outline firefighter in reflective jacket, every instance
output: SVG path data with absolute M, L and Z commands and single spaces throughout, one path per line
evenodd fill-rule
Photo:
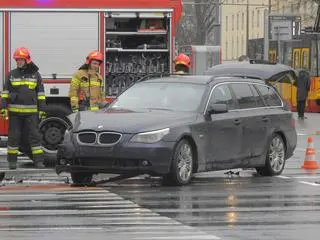
M 10 169 L 17 169 L 17 158 L 21 134 L 23 130 L 28 132 L 28 138 L 31 148 L 34 163 L 37 168 L 44 168 L 43 160 L 43 151 L 41 145 L 41 140 L 38 124 L 39 120 L 38 115 L 39 113 L 40 118 L 44 117 L 45 94 L 40 73 L 38 72 L 39 68 L 32 62 L 29 51 L 25 48 L 18 48 L 14 53 L 13 58 L 16 60 L 17 68 L 9 72 L 2 94 L 1 111 L 2 116 L 5 118 L 9 117 L 8 148 L 8 161 Z
M 182 53 L 176 57 L 174 61 L 175 65 L 175 73 L 178 74 L 189 74 L 190 70 L 191 64 L 190 58 L 186 55 Z
M 73 112 L 89 110 L 97 110 L 106 103 L 104 92 L 104 88 L 103 79 L 99 72 L 99 68 L 103 61 L 103 55 L 97 51 L 93 51 L 88 54 L 85 64 L 81 66 L 77 72 L 73 75 L 70 86 L 69 91 L 69 96 L 71 105 Z

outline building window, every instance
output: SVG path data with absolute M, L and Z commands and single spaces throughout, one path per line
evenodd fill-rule
M 255 19 L 254 16 L 255 18 L 254 14 L 255 16 L 254 11 L 252 11 L 252 28 L 254 28 L 254 25 Z
M 232 15 L 232 32 L 234 29 L 234 15 Z
M 260 27 L 260 10 L 258 10 L 257 13 L 257 27 Z
M 241 43 L 241 54 L 244 54 L 244 37 L 242 34 Z
M 238 59 L 239 55 L 239 38 L 237 35 L 237 45 L 236 54 L 237 52 L 236 56 Z
M 225 44 L 226 46 L 225 50 L 226 56 L 225 57 L 228 61 L 228 42 L 227 40 Z
M 244 30 L 244 23 L 245 15 L 246 14 L 242 13 L 242 30 Z
M 291 4 L 291 10 L 292 14 L 294 11 L 295 13 L 294 4 Z
M 226 31 L 228 31 L 228 16 L 226 16 Z
M 307 11 L 308 5 L 307 7 L 308 2 L 306 0 L 304 3 L 304 12 L 308 12 Z
M 237 13 L 237 30 L 239 30 L 239 13 Z
M 234 39 L 232 36 L 232 40 L 231 53 L 231 58 L 234 59 Z

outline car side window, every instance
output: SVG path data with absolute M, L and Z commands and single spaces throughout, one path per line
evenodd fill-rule
M 233 83 L 229 85 L 232 87 L 233 92 L 234 92 L 238 102 L 240 109 L 246 109 L 259 107 L 258 106 L 255 99 L 255 98 L 249 85 L 250 84 L 244 83 Z
M 267 106 L 281 106 L 282 104 L 282 102 L 278 95 L 272 87 L 270 86 L 256 85 L 257 88 L 265 102 Z
M 229 110 L 237 109 L 236 108 L 236 104 L 232 97 L 231 91 L 227 85 L 228 84 L 223 84 L 214 88 L 209 103 L 210 105 L 215 104 L 225 104 L 227 105 Z

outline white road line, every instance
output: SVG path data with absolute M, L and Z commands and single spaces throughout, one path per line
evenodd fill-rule
M 97 209 L 95 208 L 103 209 L 120 208 L 139 208 L 140 206 L 136 204 L 133 205 L 131 201 L 131 203 L 127 203 L 121 204 L 121 202 L 118 203 L 120 204 L 115 204 L 113 205 L 106 202 L 105 203 L 104 205 L 95 205 L 91 206 L 89 205 L 83 206 L 79 206 L 78 209 Z
M 143 216 L 145 215 L 139 216 L 140 215 L 134 216 L 116 217 L 113 216 L 109 218 L 105 218 L 105 217 L 97 219 L 97 220 L 102 221 L 115 221 L 113 222 L 125 220 L 128 221 L 143 221 L 148 220 L 153 221 L 158 220 L 156 221 L 163 220 L 167 220 L 168 218 L 164 216 L 159 215 L 155 213 L 154 214 L 150 216 L 151 215 Z
M 214 236 L 210 236 L 196 235 L 193 235 L 189 236 L 176 236 L 160 237 L 143 237 L 135 238 L 131 238 L 132 240 L 139 239 L 143 240 L 144 239 L 162 239 L 171 239 L 169 240 L 177 239 L 190 240 L 201 239 L 205 240 L 209 239 L 216 240 L 221 239 L 221 238 Z
M 38 231 L 48 231 L 54 230 L 58 231 L 65 230 L 101 230 L 104 228 L 100 227 L 48 227 L 30 228 L 21 227 L 23 228 L 18 228 L 14 227 L 16 228 L 0 228 L 0 231 Z
M 316 175 L 318 176 L 299 176 L 293 177 L 291 178 L 298 179 L 319 179 L 320 181 L 320 175 Z
M 303 181 L 298 181 L 301 183 L 313 186 L 320 186 L 320 184 L 314 183 Z
M 320 175 L 318 176 L 301 176 L 291 177 L 285 176 L 279 175 L 281 176 L 276 176 L 277 178 L 286 179 L 309 179 L 307 178 L 312 179 L 320 179 Z M 320 182 L 319 184 L 317 183 L 303 181 L 299 181 L 299 183 L 306 184 L 312 186 L 320 186 Z
M 130 226 L 141 225 L 145 226 L 150 225 L 169 225 L 167 226 L 176 225 L 181 226 L 183 225 L 179 222 L 173 221 L 175 220 L 170 219 L 171 221 L 167 221 L 170 220 L 167 218 L 165 218 L 161 220 L 163 221 L 153 222 L 149 221 L 151 220 L 145 221 L 136 221 L 138 220 L 132 221 L 128 221 L 110 222 L 105 223 L 108 225 L 126 225 Z
M 11 184 L 15 185 L 18 181 L 22 180 L 22 184 L 35 184 L 33 183 L 42 184 L 60 184 L 65 182 L 63 180 L 59 181 L 53 181 L 37 180 L 29 180 L 19 179 L 16 181 L 11 181 L 13 180 L 7 181 L 2 181 L 3 184 Z
M 151 239 L 160 239 L 158 240 L 167 239 L 173 240 L 175 239 L 192 240 L 200 239 L 205 240 L 220 240 L 221 238 L 214 236 L 195 235 L 194 235 L 190 235 L 192 236 L 168 236 L 156 237 L 158 236 L 147 237 L 131 238 L 131 240 L 140 239 L 138 240 Z
M 289 179 L 291 178 L 286 176 L 280 175 L 275 177 L 277 177 L 278 178 L 285 179 Z
M 9 206 L 7 211 L 0 211 L 0 216 L 10 227 L 10 222 L 13 216 L 17 215 L 22 216 L 35 217 L 43 215 L 51 215 L 59 218 L 65 216 L 78 218 L 82 215 L 95 215 L 94 219 L 99 227 L 91 226 L 87 227 L 77 226 L 60 226 L 62 227 L 39 226 L 36 228 L 26 221 L 25 226 L 9 228 L 9 227 L 0 228 L 0 232 L 7 231 L 44 231 L 85 230 L 96 230 L 101 231 L 121 237 L 126 236 L 126 239 L 133 239 L 137 240 L 144 239 L 185 240 L 209 239 L 216 240 L 220 240 L 221 238 L 201 230 L 195 227 L 188 226 L 174 219 L 162 215 L 148 208 L 144 208 L 132 201 L 126 199 L 117 194 L 112 193 L 106 190 L 96 191 L 84 191 L 61 190 L 48 194 L 35 194 L 17 195 L 12 193 L 8 194 L 0 194 L 1 202 L 7 200 Z M 10 201 L 14 201 L 19 195 L 25 199 L 33 195 L 33 200 L 44 201 L 55 201 L 58 197 L 62 202 L 65 200 L 76 199 L 81 202 L 75 202 L 77 209 L 68 209 L 68 204 L 72 204 L 72 201 L 67 204 L 63 204 L 59 208 L 54 210 L 50 209 L 41 210 L 33 209 L 32 205 L 27 205 L 25 210 L 14 210 L 14 206 L 10 210 Z M 134 229 L 145 234 L 137 235 L 139 234 L 130 234 L 124 230 Z M 92 202 L 85 202 L 90 198 Z M 111 200 L 116 201 L 109 204 Z M 92 208 L 100 208 L 98 209 L 90 209 Z M 118 228 L 122 231 L 117 231 Z M 7 220 L 4 218 L 8 216 Z M 110 214 L 113 216 L 108 216 Z

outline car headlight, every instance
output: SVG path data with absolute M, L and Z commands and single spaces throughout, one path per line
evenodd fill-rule
M 131 142 L 146 143 L 154 143 L 158 142 L 166 135 L 171 131 L 169 130 L 171 129 L 168 128 L 164 129 L 153 131 L 141 133 L 139 133 L 132 137 Z

